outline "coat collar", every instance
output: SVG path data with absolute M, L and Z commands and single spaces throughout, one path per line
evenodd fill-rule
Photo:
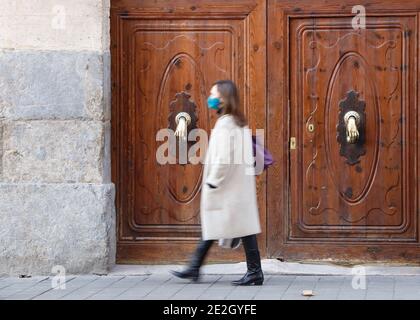
M 231 116 L 231 114 L 225 114 L 221 116 L 217 119 L 221 119 L 228 116 Z

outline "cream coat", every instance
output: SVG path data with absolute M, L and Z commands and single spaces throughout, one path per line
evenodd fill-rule
M 257 204 L 255 180 L 255 170 L 253 164 L 252 144 L 251 133 L 248 127 L 240 128 L 235 122 L 232 115 L 223 115 L 217 121 L 211 133 L 207 152 L 205 158 L 202 186 L 200 211 L 203 240 L 233 238 L 260 233 L 261 231 Z M 215 189 L 209 188 L 208 183 L 218 187 Z

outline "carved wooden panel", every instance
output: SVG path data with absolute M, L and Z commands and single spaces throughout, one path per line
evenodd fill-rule
M 231 55 L 238 55 L 238 46 L 235 42 L 235 28 L 228 26 L 222 27 L 215 25 L 206 26 L 202 21 L 190 22 L 187 28 L 184 21 L 170 24 L 166 21 L 160 21 L 160 25 L 143 23 L 143 25 L 134 20 L 127 24 L 127 33 L 132 35 L 132 46 L 127 57 L 132 61 L 134 77 L 128 86 L 133 89 L 133 118 L 134 116 L 132 143 L 136 145 L 132 157 L 134 163 L 132 177 L 132 192 L 135 196 L 130 211 L 133 215 L 130 220 L 132 229 L 141 231 L 142 226 L 158 224 L 172 226 L 180 224 L 199 225 L 199 195 L 202 170 L 202 166 L 193 164 L 178 164 L 156 165 L 155 156 L 157 149 L 162 142 L 156 140 L 156 131 L 167 126 L 169 107 L 179 90 L 187 90 L 197 107 L 198 122 L 196 127 L 210 131 L 213 122 L 205 102 L 209 86 L 219 78 L 235 78 L 235 64 Z
M 180 97 L 188 97 L 189 101 L 184 101 L 185 108 L 195 113 L 194 126 L 206 130 L 208 135 L 216 120 L 216 115 L 207 109 L 206 100 L 213 82 L 222 79 L 231 79 L 237 83 L 246 114 L 253 128 L 258 120 L 261 129 L 264 117 L 264 109 L 256 116 L 254 109 L 264 106 L 265 89 L 264 52 L 264 0 L 246 0 L 233 3 L 206 1 L 189 2 L 183 0 L 169 1 L 149 1 L 117 0 L 112 3 L 113 104 L 113 176 L 117 189 L 118 232 L 119 252 L 116 258 L 120 261 L 165 261 L 161 254 L 166 251 L 169 262 L 190 257 L 190 249 L 201 234 L 199 213 L 202 166 L 189 163 L 159 164 L 156 159 L 156 151 L 163 142 L 155 140 L 159 129 L 173 127 L 174 112 L 180 108 Z M 263 207 L 260 214 L 266 214 Z
M 297 138 L 297 151 L 291 153 L 291 211 L 289 221 L 288 239 L 292 241 L 316 239 L 327 241 L 396 241 L 417 241 L 417 215 L 416 198 L 412 195 L 416 189 L 415 176 L 415 164 L 411 160 L 415 155 L 414 145 L 416 133 L 414 124 L 416 120 L 415 93 L 412 84 L 415 80 L 415 57 L 416 39 L 413 34 L 416 27 L 415 16 L 393 16 L 367 18 L 367 29 L 353 30 L 349 17 L 329 17 L 293 18 L 290 22 L 290 78 L 291 135 Z M 337 138 L 337 129 L 340 113 L 340 103 L 349 91 L 356 91 L 365 105 L 364 153 L 358 157 L 358 162 L 353 166 L 340 151 L 341 146 Z

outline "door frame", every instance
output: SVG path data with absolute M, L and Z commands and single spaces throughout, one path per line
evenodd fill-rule
M 290 214 L 290 163 L 289 159 L 290 123 L 290 110 L 294 107 L 290 105 L 289 51 L 289 18 L 294 17 L 310 16 L 314 12 L 320 15 L 334 15 L 355 16 L 351 12 L 352 6 L 363 4 L 368 8 L 367 15 L 374 10 L 373 15 L 383 13 L 410 14 L 417 17 L 417 54 L 415 58 L 415 64 L 417 69 L 416 80 L 412 88 L 419 90 L 420 69 L 419 65 L 420 57 L 420 6 L 413 1 L 406 1 L 402 7 L 401 1 L 393 0 L 386 1 L 386 5 L 370 0 L 332 0 L 325 4 L 309 0 L 267 0 L 267 100 L 268 104 L 267 117 L 267 145 L 277 162 L 269 171 L 267 177 L 267 254 L 271 257 L 276 257 L 282 260 L 314 260 L 318 261 L 327 260 L 345 261 L 347 263 L 357 263 L 369 261 L 404 262 L 420 262 L 420 255 L 419 236 L 417 232 L 417 242 L 413 243 L 395 244 L 388 245 L 371 243 L 318 243 L 317 251 L 313 249 L 315 243 L 293 243 L 287 239 L 288 235 L 288 218 Z M 417 213 L 416 227 L 419 233 L 420 224 L 418 216 L 419 210 L 419 188 L 417 183 L 416 195 Z M 418 124 L 420 119 L 418 109 L 420 102 L 420 94 L 416 95 L 415 117 Z M 416 146 L 416 154 L 419 154 L 420 133 L 414 138 Z M 416 174 L 420 171 L 420 166 L 417 161 Z M 360 257 L 360 249 L 365 253 Z

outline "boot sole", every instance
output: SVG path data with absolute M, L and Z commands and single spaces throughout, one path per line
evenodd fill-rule
M 247 283 L 232 283 L 232 285 L 237 286 L 253 286 L 251 285 L 259 286 L 263 285 L 263 281 L 261 280 L 259 281 L 255 281 Z
M 171 274 L 176 277 L 180 279 L 186 280 L 190 280 L 194 282 L 198 282 L 198 281 L 200 277 L 186 276 L 182 276 L 184 275 L 179 274 L 175 271 L 174 273 L 174 271 L 170 271 L 170 275 Z

